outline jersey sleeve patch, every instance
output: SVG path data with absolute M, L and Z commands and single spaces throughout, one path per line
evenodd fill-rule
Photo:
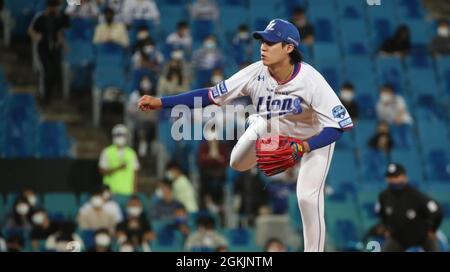
M 353 123 L 351 118 L 349 117 L 339 122 L 339 125 L 342 129 L 349 128 L 353 127 Z
M 337 105 L 339 106 L 335 106 L 332 110 L 333 117 L 337 119 L 342 119 L 344 118 L 346 114 L 346 110 L 345 109 L 342 105 Z
M 226 87 L 225 81 L 222 81 L 214 87 L 212 91 L 212 95 L 215 99 L 216 98 L 225 94 L 228 92 L 227 85 Z

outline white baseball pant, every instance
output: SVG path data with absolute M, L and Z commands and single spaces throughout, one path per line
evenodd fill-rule
M 320 252 L 324 251 L 325 239 L 324 197 L 324 190 L 325 182 L 333 154 L 335 143 L 329 145 L 305 154 L 300 161 L 300 168 L 297 183 L 297 198 L 303 224 L 304 248 L 304 252 Z M 253 119 L 248 128 L 240 138 L 232 151 L 230 159 L 230 166 L 237 171 L 245 171 L 253 168 L 256 164 L 255 142 L 258 136 L 262 136 L 267 129 L 268 123 L 265 119 L 261 117 L 251 116 Z

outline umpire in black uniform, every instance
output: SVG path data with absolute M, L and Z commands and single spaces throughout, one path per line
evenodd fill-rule
M 386 175 L 386 179 L 389 187 L 379 195 L 379 201 L 376 206 L 376 210 L 387 230 L 386 235 L 386 240 L 383 246 L 383 251 L 390 252 L 401 252 L 411 247 L 420 246 L 426 251 L 430 251 L 434 252 L 439 251 L 439 244 L 436 236 L 436 232 L 442 220 L 442 211 L 438 203 L 429 197 L 408 184 L 408 178 L 404 167 L 399 164 L 393 163 L 389 163 Z

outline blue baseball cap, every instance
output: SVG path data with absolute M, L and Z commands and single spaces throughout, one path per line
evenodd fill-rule
M 264 31 L 257 31 L 253 32 L 253 36 L 255 39 L 262 40 L 274 43 L 283 42 L 287 43 L 292 44 L 297 48 L 299 47 L 300 43 L 300 35 L 298 29 L 291 23 L 287 21 L 280 19 L 274 19 L 269 23 Z

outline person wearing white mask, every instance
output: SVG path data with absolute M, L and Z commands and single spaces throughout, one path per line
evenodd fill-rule
M 177 31 L 174 32 L 169 35 L 168 36 L 166 40 L 166 44 L 169 45 L 172 50 L 182 50 L 182 52 L 188 56 L 190 55 L 192 48 L 192 37 L 189 31 L 189 26 L 187 22 L 185 21 L 180 21 L 177 25 Z
M 434 37 L 431 43 L 431 50 L 436 56 L 441 55 L 450 55 L 450 26 L 448 21 L 447 20 L 443 20 L 441 21 L 440 21 L 437 27 L 437 36 Z
M 139 247 L 146 248 L 146 251 L 149 251 L 149 242 L 154 239 L 154 234 L 152 231 L 150 221 L 145 212 L 141 201 L 138 196 L 131 196 L 127 204 L 126 213 L 126 220 L 125 220 L 117 226 L 117 230 L 116 235 L 119 244 L 123 243 L 128 240 L 130 241 L 135 248 Z
M 248 28 L 247 25 L 243 24 L 244 25 L 240 25 L 237 32 L 233 38 L 232 42 L 235 61 L 238 66 L 242 65 L 244 63 L 251 61 L 252 57 L 252 43 L 253 39 L 252 39 Z
M 403 97 L 395 94 L 392 85 L 386 84 L 380 88 L 380 94 L 379 99 L 376 106 L 377 115 L 379 120 L 387 122 L 388 124 L 403 125 L 405 124 L 408 125 L 413 123 L 413 119 L 408 111 L 406 103 Z
M 193 62 L 193 66 L 197 71 L 199 73 L 210 74 L 214 68 L 222 68 L 224 60 L 223 54 L 217 45 L 217 41 L 215 36 L 211 35 L 212 36 L 208 36 L 204 39 L 203 46 L 194 52 L 192 62 Z M 199 82 L 199 84 L 203 85 L 207 82 Z M 208 76 L 207 80 L 210 78 Z
M 157 48 L 155 42 L 151 38 L 147 38 L 140 43 L 132 57 L 132 65 L 134 70 L 141 69 L 147 69 L 151 71 L 156 73 L 160 73 L 164 59 L 163 55 Z
M 112 197 L 111 191 L 110 190 L 108 186 L 104 185 L 103 186 L 101 190 L 102 190 L 102 196 L 104 201 L 103 208 L 106 212 L 110 213 L 114 218 L 116 223 L 120 223 L 123 219 L 123 216 L 122 211 L 119 205 Z M 88 201 L 81 207 L 79 213 L 82 213 L 92 208 L 92 204 Z
M 339 96 L 343 104 L 348 111 L 354 121 L 358 119 L 358 107 L 357 103 L 355 99 L 355 92 L 353 84 L 347 82 L 345 83 L 344 83 L 341 89 Z
M 167 164 L 166 169 L 165 177 L 172 182 L 173 195 L 174 199 L 180 202 L 186 209 L 190 213 L 198 211 L 198 206 L 193 185 L 187 177 L 182 171 L 180 166 L 176 161 L 172 161 Z
M 47 212 L 43 209 L 36 209 L 31 216 L 32 228 L 30 236 L 31 236 L 31 243 L 33 251 L 40 251 L 39 245 L 40 247 L 39 242 L 48 238 L 52 234 L 58 231 L 58 226 L 53 222 L 49 218 Z
M 107 229 L 100 229 L 96 231 L 94 240 L 95 242 L 94 248 L 89 249 L 88 252 L 112 252 L 111 247 L 112 243 L 112 239 Z
M 99 168 L 100 172 L 103 177 L 103 184 L 109 186 L 112 194 L 132 195 L 133 193 L 137 191 L 137 171 L 139 170 L 140 166 L 136 153 L 132 148 L 127 145 L 128 134 L 128 130 L 126 126 L 122 124 L 118 124 L 113 127 L 112 132 L 112 137 L 113 143 L 109 146 L 103 149 L 100 156 L 99 163 Z
M 98 191 L 91 196 L 90 202 L 90 206 L 78 214 L 78 224 L 80 229 L 87 230 L 98 230 L 104 228 L 108 229 L 112 233 L 114 232 L 116 224 L 115 218 L 109 213 L 104 209 L 105 202 L 102 196 L 102 192 Z
M 108 7 L 104 10 L 105 23 L 101 23 L 96 26 L 93 40 L 94 44 L 111 43 L 115 43 L 125 48 L 129 46 L 129 41 L 128 32 L 125 25 L 123 23 L 114 21 L 115 14 L 114 10 Z
M 32 226 L 30 220 L 30 216 L 31 209 L 26 198 L 20 196 L 16 201 L 13 207 L 13 209 L 9 215 L 6 220 L 5 227 L 6 230 L 23 230 L 27 231 L 31 230 Z

